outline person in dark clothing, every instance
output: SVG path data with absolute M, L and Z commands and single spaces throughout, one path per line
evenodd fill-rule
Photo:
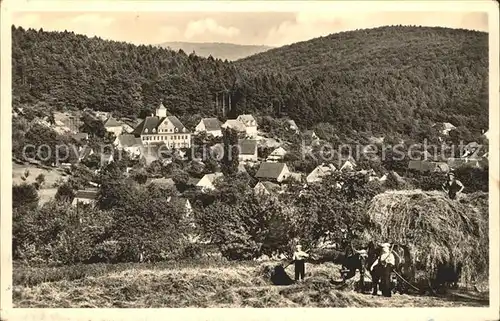
M 448 181 L 443 184 L 442 188 L 446 193 L 447 191 L 448 195 L 452 200 L 456 198 L 457 194 L 461 193 L 463 191 L 464 187 L 464 186 L 460 181 L 456 179 L 454 174 L 455 173 L 451 172 L 448 175 Z
M 296 250 L 293 255 L 293 260 L 295 264 L 295 281 L 299 281 L 299 282 L 303 280 L 305 275 L 305 259 L 310 256 L 306 252 L 302 251 L 301 244 L 297 245 Z

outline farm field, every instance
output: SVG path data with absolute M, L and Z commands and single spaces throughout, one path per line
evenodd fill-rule
M 488 292 L 457 290 L 449 291 L 447 295 L 438 297 L 394 294 L 392 298 L 356 293 L 348 286 L 341 289 L 334 281 L 338 279 L 340 266 L 329 263 L 318 265 L 310 265 L 306 267 L 307 277 L 303 283 L 286 286 L 272 285 L 269 279 L 270 268 L 276 264 L 272 262 L 259 263 L 255 262 L 218 262 L 206 264 L 180 264 L 174 263 L 169 267 L 166 263 L 154 264 L 101 264 L 56 268 L 27 268 L 19 267 L 14 269 L 14 280 L 13 303 L 16 308 L 36 307 L 41 308 L 112 308 L 209 307 L 433 307 L 488 306 Z M 293 265 L 286 269 L 288 276 L 293 276 Z

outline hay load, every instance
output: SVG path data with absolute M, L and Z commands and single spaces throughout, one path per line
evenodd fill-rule
M 487 279 L 489 250 L 488 241 L 488 193 L 476 193 L 464 196 L 458 201 L 449 199 L 444 193 L 436 191 L 426 192 L 419 190 L 409 191 L 388 191 L 374 197 L 371 202 L 367 213 L 369 224 L 365 232 L 364 241 L 387 241 L 408 245 L 417 267 L 425 271 L 426 277 L 432 278 L 438 264 L 462 264 L 462 281 L 469 282 L 483 281 Z

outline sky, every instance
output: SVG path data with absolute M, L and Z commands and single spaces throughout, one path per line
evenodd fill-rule
M 240 44 L 279 46 L 343 31 L 376 27 L 387 25 L 408 25 L 437 26 L 469 29 L 488 32 L 488 17 L 486 12 L 361 12 L 356 13 L 336 12 L 313 12 L 309 11 L 295 12 L 104 12 L 17 12 L 13 14 L 12 21 L 14 25 L 26 28 L 42 28 L 46 31 L 71 31 L 89 36 L 98 36 L 105 39 L 130 42 L 136 44 L 157 44 L 174 41 L 197 42 L 220 42 Z

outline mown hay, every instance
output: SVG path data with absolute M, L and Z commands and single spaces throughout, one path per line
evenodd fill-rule
M 371 202 L 367 213 L 370 224 L 364 234 L 365 241 L 369 240 L 407 244 L 414 257 L 423 267 L 428 277 L 432 277 L 438 264 L 443 263 L 455 264 L 462 263 L 462 278 L 465 282 L 484 280 L 488 270 L 488 193 L 477 193 L 463 196 L 460 200 L 450 200 L 445 193 L 435 191 L 431 192 L 424 192 L 419 189 L 409 191 L 389 191 L 375 196 Z
M 338 276 L 340 266 L 334 264 L 306 265 L 306 278 L 304 282 L 287 286 L 274 286 L 264 275 L 266 265 L 277 264 L 268 262 L 260 266 L 253 266 L 247 262 L 227 267 L 208 267 L 155 269 L 133 268 L 141 264 L 130 265 L 128 270 L 108 272 L 95 278 L 91 276 L 80 279 L 40 283 L 33 286 L 20 285 L 15 287 L 13 299 L 15 308 L 64 308 L 153 308 L 214 307 L 220 308 L 239 307 L 347 307 L 392 306 L 482 306 L 489 304 L 487 298 L 478 302 L 431 297 L 396 295 L 390 300 L 382 297 L 374 297 L 350 291 L 339 290 L 332 280 Z M 293 265 L 285 269 L 290 276 L 293 272 Z

